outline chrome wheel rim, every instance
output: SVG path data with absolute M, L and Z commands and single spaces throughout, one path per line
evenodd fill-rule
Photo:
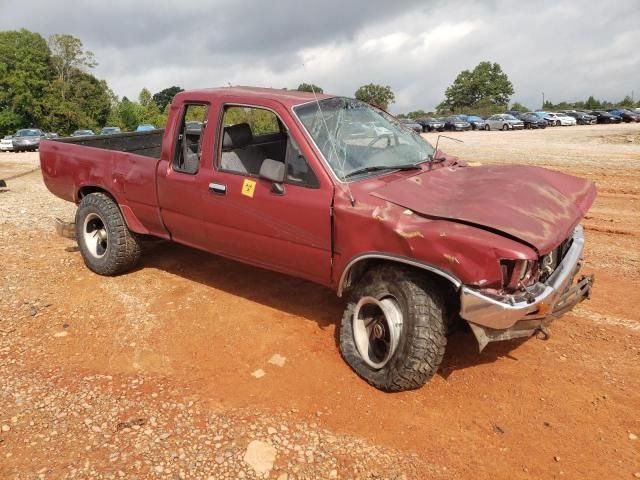
M 101 217 L 95 213 L 90 213 L 85 218 L 83 226 L 83 239 L 87 249 L 92 256 L 96 258 L 102 258 L 106 253 L 108 247 L 109 237 L 106 227 Z
M 352 325 L 355 345 L 360 355 L 366 364 L 375 369 L 381 369 L 390 361 L 399 343 L 403 322 L 402 312 L 396 300 L 392 297 L 387 297 L 380 300 L 373 297 L 363 297 L 358 302 L 353 313 Z

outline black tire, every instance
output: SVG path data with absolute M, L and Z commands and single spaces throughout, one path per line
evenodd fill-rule
M 507 131 L 509 128 L 507 124 L 504 124 L 502 128 L 503 131 Z
M 561 122 L 560 121 L 556 121 L 555 124 L 557 126 L 561 126 Z
M 86 266 L 95 273 L 107 276 L 111 276 L 126 272 L 134 267 L 140 259 L 141 249 L 137 236 L 129 230 L 118 206 L 109 196 L 103 193 L 92 193 L 82 198 L 75 217 L 75 233 L 79 248 Z M 96 238 L 96 248 L 87 241 L 87 236 Z M 103 232 L 107 235 L 103 241 L 98 234 Z M 97 249 L 97 253 L 92 253 L 92 249 Z
M 486 124 L 485 126 L 485 130 L 488 131 L 492 130 L 491 129 L 489 124 Z
M 446 324 L 444 303 L 441 294 L 434 284 L 428 282 L 423 273 L 401 266 L 386 265 L 369 271 L 352 291 L 342 319 L 340 334 L 340 350 L 344 359 L 356 373 L 374 387 L 384 391 L 402 391 L 420 388 L 435 374 L 443 358 L 446 344 Z M 371 367 L 359 352 L 354 335 L 354 315 L 358 302 L 369 297 L 379 300 L 393 299 L 402 314 L 402 324 L 396 349 L 381 368 Z

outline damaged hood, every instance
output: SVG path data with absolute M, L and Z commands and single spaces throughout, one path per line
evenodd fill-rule
M 591 181 L 537 167 L 513 166 L 446 167 L 393 181 L 370 192 L 374 196 L 408 209 L 429 218 L 443 219 L 464 223 L 511 236 L 534 247 L 540 254 L 546 254 L 568 237 L 590 207 L 596 195 L 595 184 Z

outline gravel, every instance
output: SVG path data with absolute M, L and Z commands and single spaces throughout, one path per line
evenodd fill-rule
M 8 181 L 9 190 L 0 193 L 0 257 L 13 260 L 4 263 L 0 275 L 0 478 L 160 478 L 165 479 L 288 478 L 414 478 L 428 473 L 438 479 L 442 470 L 409 452 L 391 449 L 324 428 L 314 414 L 308 419 L 295 410 L 223 407 L 198 396 L 169 377 L 140 370 L 114 374 L 106 364 L 102 370 L 67 366 L 64 361 L 53 361 L 49 356 L 51 342 L 71 342 L 77 324 L 90 331 L 95 318 L 65 298 L 56 297 L 51 285 L 61 280 L 61 272 L 78 263 L 77 253 L 63 248 L 73 241 L 59 238 L 52 259 L 41 261 L 49 252 L 45 239 L 53 232 L 53 218 L 73 219 L 75 207 L 52 196 L 42 185 L 40 172 L 36 170 Z M 144 338 L 154 327 L 154 316 L 147 313 L 130 293 L 120 292 L 118 299 L 127 309 L 122 316 L 123 328 L 113 332 L 111 342 L 131 348 L 149 348 Z M 10 170 L 17 175 L 37 168 L 37 155 L 22 154 Z M 282 368 L 287 359 L 276 353 L 268 362 Z M 5 165 L 17 158 L 7 155 L 0 157 L 0 179 Z M 82 282 L 85 273 L 79 269 L 77 277 L 65 280 Z M 266 373 L 260 368 L 252 374 L 258 379 Z M 81 349 L 68 357 L 73 360 L 84 353 Z M 153 283 L 143 287 L 153 290 Z M 93 347 L 85 344 L 84 351 Z

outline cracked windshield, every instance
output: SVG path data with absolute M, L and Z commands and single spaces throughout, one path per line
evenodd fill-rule
M 384 172 L 399 168 L 405 169 L 410 168 L 423 161 L 429 160 L 434 151 L 433 147 L 419 135 L 398 122 L 386 113 L 360 101 L 340 97 L 326 99 L 296 107 L 294 111 L 320 150 L 337 177 L 341 179 L 355 179 L 378 172 Z

